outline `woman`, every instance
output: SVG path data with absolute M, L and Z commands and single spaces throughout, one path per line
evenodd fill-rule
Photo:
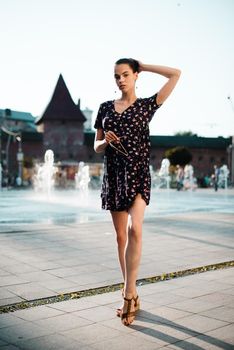
M 121 319 L 123 324 L 128 325 L 132 323 L 140 304 L 136 289 L 136 283 L 141 254 L 142 242 L 142 226 L 145 208 L 149 203 L 151 182 L 149 168 L 149 149 L 150 145 L 149 132 L 149 123 L 155 112 L 172 92 L 180 76 L 180 70 L 163 66 L 144 64 L 133 59 L 119 59 L 115 64 L 114 75 L 116 83 L 121 93 L 121 97 L 115 100 L 104 102 L 100 106 L 94 126 L 97 130 L 94 145 L 94 149 L 97 153 L 104 152 L 104 172 L 101 195 L 103 209 L 110 210 L 117 237 L 118 251 L 119 260 L 124 280 L 124 288 L 122 292 L 124 303 L 122 308 L 116 310 Z M 145 71 L 159 74 L 166 77 L 167 81 L 159 92 L 148 98 L 136 98 L 135 85 L 139 73 Z

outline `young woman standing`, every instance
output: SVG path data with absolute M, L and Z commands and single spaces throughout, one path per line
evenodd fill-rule
M 142 246 L 142 229 L 145 207 L 149 204 L 151 181 L 149 167 L 150 153 L 149 123 L 157 110 L 172 92 L 180 76 L 180 70 L 164 66 L 145 64 L 133 59 L 124 58 L 119 60 L 115 63 L 114 74 L 116 83 L 121 92 L 121 98 L 101 103 L 94 126 L 97 130 L 94 144 L 94 148 L 97 153 L 104 152 L 104 173 L 101 194 L 103 209 L 110 210 L 117 237 L 118 251 L 119 260 L 124 280 L 124 288 L 122 292 L 124 299 L 123 307 L 117 310 L 117 314 L 121 317 L 122 323 L 127 326 L 132 323 L 140 304 L 136 289 L 136 282 L 140 262 Z M 135 86 L 138 74 L 145 71 L 159 74 L 167 78 L 167 81 L 159 91 L 149 98 L 136 98 Z

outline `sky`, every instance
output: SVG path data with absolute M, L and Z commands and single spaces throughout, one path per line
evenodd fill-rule
M 121 57 L 132 57 L 146 63 L 164 65 L 179 68 L 182 72 L 181 77 L 174 91 L 164 104 L 156 113 L 150 125 L 151 135 L 172 135 L 179 131 L 192 131 L 200 136 L 213 137 L 234 135 L 234 0 L 226 0 L 86 0 L 0 0 L 0 108 L 7 108 L 20 111 L 30 112 L 35 116 L 41 115 L 49 102 L 60 73 L 63 77 L 74 101 L 81 99 L 81 108 L 88 108 L 92 110 L 94 120 L 100 103 L 119 98 L 120 94 L 115 85 L 114 76 L 114 62 Z M 136 93 L 139 98 L 154 95 L 167 79 L 157 74 L 142 72 L 139 76 Z

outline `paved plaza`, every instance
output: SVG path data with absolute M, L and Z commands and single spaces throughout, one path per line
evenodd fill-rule
M 0 307 L 43 298 L 48 299 L 48 304 L 8 313 L 0 313 L 0 349 L 161 349 L 234 349 L 234 268 L 230 267 L 148 284 L 138 283 L 138 290 L 141 300 L 141 309 L 133 325 L 125 327 L 115 315 L 115 308 L 121 303 L 121 295 L 118 291 L 53 303 L 49 302 L 51 297 L 67 293 L 71 293 L 121 283 L 122 279 L 118 265 L 115 234 L 108 213 L 100 210 L 99 192 L 94 192 L 93 197 L 80 199 L 73 193 L 55 196 L 49 199 L 35 199 L 33 193 L 13 192 L 1 192 L 0 212 Z M 234 190 L 215 192 L 211 190 L 199 190 L 194 192 L 165 191 L 153 191 L 151 205 L 147 210 L 144 225 L 142 258 L 139 275 L 139 279 L 210 265 L 234 261 Z

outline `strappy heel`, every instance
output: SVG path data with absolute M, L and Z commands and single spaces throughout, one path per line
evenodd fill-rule
M 128 326 L 133 322 L 136 315 L 137 310 L 135 308 L 135 301 L 133 296 L 131 299 L 129 299 L 125 297 L 124 296 L 124 300 L 127 301 L 127 311 L 123 313 L 123 310 L 121 310 L 121 319 L 122 323 L 126 326 Z M 131 317 L 133 317 L 133 318 L 132 322 L 128 322 L 127 319 Z M 132 301 L 134 304 L 134 311 L 131 311 Z
M 135 298 L 133 297 L 135 304 L 135 309 L 137 312 L 140 308 L 140 300 L 138 294 Z
M 135 303 L 135 309 L 137 312 L 140 308 L 140 299 L 138 295 L 135 297 L 133 297 L 133 299 Z M 117 317 L 120 317 L 121 316 L 122 308 L 118 308 L 117 307 L 116 312 Z M 124 289 L 122 289 L 122 296 L 124 299 Z

